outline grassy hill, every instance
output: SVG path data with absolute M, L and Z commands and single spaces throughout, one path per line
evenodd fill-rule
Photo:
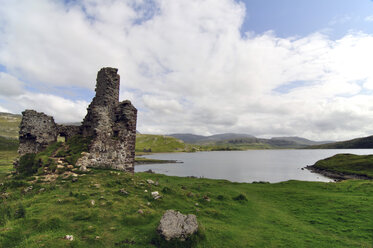
M 12 138 L 17 139 L 18 137 L 19 125 L 21 121 L 22 116 L 8 113 L 4 113 L 0 112 L 0 136 L 8 138 Z
M 372 241 L 371 208 L 373 204 L 373 181 L 347 181 L 339 183 L 326 183 L 291 181 L 273 184 L 263 184 L 233 183 L 222 180 L 172 177 L 154 174 L 138 173 L 134 175 L 108 170 L 93 170 L 89 173 L 78 177 L 78 182 L 72 182 L 72 177 L 64 178 L 62 174 L 54 182 L 43 182 L 41 178 L 12 179 L 3 177 L 9 171 L 0 169 L 0 247 L 25 247 L 29 248 L 46 247 L 156 247 L 151 244 L 156 235 L 155 230 L 163 213 L 168 209 L 175 209 L 185 214 L 195 213 L 201 228 L 197 247 L 371 247 Z M 152 200 L 151 191 L 158 191 L 163 197 L 158 200 Z M 65 235 L 73 235 L 74 241 L 64 240 Z M 146 179 L 157 181 L 158 185 L 146 183 Z M 121 188 L 127 191 L 128 195 L 120 193 Z M 11 168 L 1 164 L 0 168 Z
M 182 141 L 177 139 L 173 137 L 161 135 L 140 134 L 136 134 L 136 151 L 137 153 L 142 152 L 175 152 L 188 151 L 192 151 L 193 149 L 192 145 L 187 144 Z
M 346 141 L 331 143 L 321 145 L 317 145 L 308 147 L 308 148 L 313 149 L 369 149 L 373 148 L 373 136 L 367 136 L 369 137 L 358 138 Z
M 354 175 L 365 176 L 373 179 L 373 155 L 365 155 L 343 154 L 337 154 L 337 155 L 321 160 L 317 162 L 312 166 L 316 169 L 330 171 L 328 172 L 333 172 L 350 175 Z

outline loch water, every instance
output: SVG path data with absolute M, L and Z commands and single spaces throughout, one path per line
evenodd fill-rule
M 188 176 L 201 177 L 215 179 L 225 179 L 234 182 L 245 182 L 264 181 L 273 183 L 290 180 L 315 181 L 329 182 L 333 180 L 316 173 L 313 173 L 306 169 L 301 169 L 306 166 L 312 165 L 319 160 L 341 153 L 348 153 L 362 155 L 369 154 L 373 154 L 373 149 L 297 149 L 291 150 L 258 150 L 236 151 L 220 151 L 206 152 L 184 153 L 165 153 L 155 154 L 144 156 L 147 158 L 167 160 L 176 160 L 181 163 L 135 165 L 135 172 L 139 172 L 146 171 L 150 169 L 156 173 L 174 176 L 179 176 L 184 177 Z

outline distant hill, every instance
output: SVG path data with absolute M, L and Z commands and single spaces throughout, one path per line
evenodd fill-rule
M 310 140 L 300 137 L 294 136 L 290 136 L 292 137 L 274 137 L 270 139 L 273 140 L 281 140 L 295 142 L 296 144 L 309 146 L 310 145 L 318 145 L 330 143 L 334 142 L 332 141 L 314 141 Z
M 187 143 L 194 144 L 201 144 L 212 143 L 230 140 L 239 139 L 251 138 L 255 138 L 254 136 L 246 134 L 228 133 L 218 134 L 209 136 L 205 136 L 186 133 L 179 133 L 177 134 L 173 134 L 167 135 L 173 137 L 174 137 L 183 141 Z
M 328 143 L 328 141 L 321 141 L 321 142 L 309 140 L 304 138 L 293 136 L 295 137 L 275 137 L 270 139 L 258 138 L 254 136 L 247 134 L 228 133 L 206 136 L 184 133 L 180 133 L 176 134 L 170 134 L 170 136 L 180 139 L 187 143 L 199 145 L 204 146 L 216 146 L 215 149 L 223 148 L 240 149 L 238 150 L 247 149 L 267 149 L 290 148 L 303 148 L 312 145 L 316 145 Z
M 197 143 L 201 140 L 205 139 L 207 136 L 198 135 L 186 133 L 175 133 L 177 134 L 173 134 L 167 135 L 173 137 L 177 139 L 179 139 L 187 143 L 193 144 Z
M 346 141 L 330 143 L 321 145 L 316 145 L 308 147 L 308 148 L 315 149 L 366 149 L 373 148 L 373 136 L 367 136 L 369 137 L 358 138 Z

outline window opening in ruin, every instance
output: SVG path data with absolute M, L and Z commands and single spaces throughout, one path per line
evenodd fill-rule
M 66 137 L 64 136 L 58 135 L 57 140 L 59 142 L 66 142 Z
M 118 137 L 119 135 L 119 131 L 115 130 L 114 129 L 113 136 L 114 137 Z

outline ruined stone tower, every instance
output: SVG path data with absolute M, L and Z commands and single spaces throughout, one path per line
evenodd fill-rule
M 88 108 L 87 114 L 83 121 L 82 128 L 82 132 L 83 136 L 88 136 L 93 138 L 89 154 L 85 154 L 78 162 L 81 166 L 92 167 L 103 167 L 129 171 L 133 171 L 135 151 L 136 131 L 137 109 L 128 101 L 119 102 L 119 90 L 120 78 L 115 68 L 102 68 L 98 73 L 97 78 L 96 91 L 96 95 Z
M 117 73 L 118 69 L 112 68 L 102 68 L 97 74 L 96 95 L 87 110 L 87 114 L 81 126 L 75 126 L 59 125 L 55 123 L 53 117 L 48 116 L 43 113 L 39 113 L 33 110 L 24 110 L 19 135 L 20 144 L 19 149 L 19 154 L 23 155 L 27 153 L 36 153 L 42 151 L 50 144 L 56 141 L 58 135 L 64 136 L 67 140 L 75 135 L 81 135 L 85 137 L 90 137 L 92 141 L 89 148 L 89 152 L 83 154 L 76 164 L 82 168 L 93 167 L 109 168 L 133 172 L 134 168 L 136 133 L 137 110 L 128 100 L 119 102 L 119 96 L 120 78 Z

